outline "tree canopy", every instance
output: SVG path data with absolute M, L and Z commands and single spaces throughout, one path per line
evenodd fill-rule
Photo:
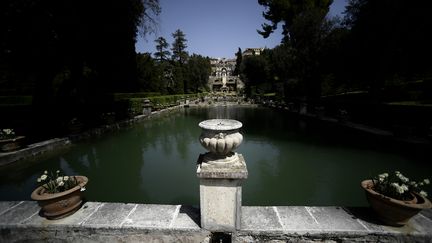
M 266 23 L 262 24 L 262 30 L 257 31 L 265 38 L 266 38 L 277 29 L 278 24 L 282 22 L 282 33 L 284 36 L 284 41 L 289 42 L 295 41 L 297 39 L 295 31 L 293 31 L 293 26 L 297 18 L 301 18 L 308 14 L 311 12 L 316 12 L 313 14 L 320 15 L 323 19 L 329 10 L 330 5 L 334 1 L 330 0 L 258 0 L 258 3 L 267 9 L 263 12 L 263 17 L 271 22 L 270 24 Z
M 121 1 L 115 0 L 103 1 L 99 0 L 91 1 L 75 0 L 77 1 L 6 0 L 0 2 L 0 29 L 2 37 L 0 41 L 0 80 L 1 90 L 12 90 L 16 93 L 32 94 L 35 109 L 38 126 L 56 127 L 58 118 L 64 116 L 90 116 L 95 113 L 89 111 L 102 94 L 112 92 L 122 92 L 134 90 L 137 86 L 137 72 L 135 52 L 135 41 L 138 33 L 148 33 L 152 28 L 151 24 L 160 10 L 158 0 L 129 0 Z
M 155 40 L 156 44 L 156 51 L 154 54 L 155 58 L 160 62 L 166 61 L 170 55 L 171 54 L 168 50 L 169 45 L 164 37 L 160 37 Z
M 187 47 L 185 35 L 180 29 L 178 29 L 171 35 L 174 39 L 171 50 L 172 50 L 172 58 L 173 60 L 179 62 L 177 63 L 183 64 L 187 61 L 188 54 L 186 50 Z
M 378 1 L 356 0 L 350 0 L 347 7 L 346 12 L 345 23 L 350 30 L 350 37 L 349 41 L 350 53 L 350 58 L 353 62 L 349 69 L 353 75 L 351 78 L 363 83 L 365 86 L 377 91 L 387 82 L 400 82 L 397 80 L 412 80 L 425 78 L 432 76 L 430 57 L 432 53 L 432 38 L 429 33 L 432 28 L 432 20 L 430 17 L 430 4 L 425 1 L 421 1 L 414 4 L 410 1 L 404 0 L 388 0 Z

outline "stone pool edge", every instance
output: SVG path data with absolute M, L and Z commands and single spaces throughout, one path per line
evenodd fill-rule
M 201 228 L 199 210 L 198 206 L 119 203 L 87 202 L 74 214 L 66 218 L 58 220 L 47 220 L 39 215 L 39 207 L 35 201 L 0 201 L 0 242 L 44 241 L 91 242 L 150 242 L 154 241 L 163 242 L 210 242 L 215 237 L 213 233 Z M 242 206 L 241 229 L 227 236 L 234 242 L 292 241 L 299 242 L 432 242 L 432 209 L 423 211 L 412 219 L 407 226 L 399 228 L 384 226 L 374 221 L 368 208 L 318 207 L 292 206 Z

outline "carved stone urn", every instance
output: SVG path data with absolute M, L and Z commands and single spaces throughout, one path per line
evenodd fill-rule
M 239 133 L 239 129 L 242 127 L 242 123 L 236 120 L 228 119 L 209 119 L 211 120 L 206 120 L 199 123 L 199 127 L 203 128 L 199 140 L 202 146 L 209 152 L 205 154 L 203 158 L 203 162 L 208 163 L 220 163 L 235 162 L 239 159 L 237 153 L 233 152 L 236 148 L 237 149 L 243 140 L 243 136 Z

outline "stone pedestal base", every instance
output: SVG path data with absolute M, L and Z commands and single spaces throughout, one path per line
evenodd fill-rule
M 201 227 L 210 231 L 217 232 L 233 232 L 237 229 L 240 229 L 241 213 L 241 204 L 242 190 L 241 185 L 243 180 L 247 178 L 248 174 L 246 164 L 242 155 L 237 153 L 238 158 L 235 162 L 219 163 L 215 164 L 198 162 L 197 175 L 200 180 L 200 199 L 201 221 Z

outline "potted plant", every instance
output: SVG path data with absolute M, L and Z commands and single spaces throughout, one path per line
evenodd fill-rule
M 13 129 L 0 129 L 0 151 L 3 152 L 8 152 L 16 150 L 20 148 L 20 142 L 26 137 L 22 136 L 16 136 L 16 135 Z
M 361 186 L 365 191 L 367 199 L 371 207 L 376 213 L 379 219 L 386 224 L 393 226 L 402 226 L 406 224 L 410 218 L 414 216 L 423 209 L 431 208 L 432 204 L 427 198 L 427 193 L 421 189 L 424 186 L 430 184 L 429 178 L 419 182 L 413 181 L 406 177 L 397 170 L 393 174 L 383 173 L 379 175 L 371 180 L 365 180 L 361 182 Z
M 85 186 L 88 182 L 88 178 L 84 176 L 63 176 L 58 169 L 55 173 L 45 171 L 36 181 L 41 185 L 32 192 L 31 197 L 33 200 L 37 201 L 41 208 L 41 212 L 43 216 L 49 219 L 59 219 L 72 214 L 80 208 L 83 200 L 83 191 L 85 191 Z

